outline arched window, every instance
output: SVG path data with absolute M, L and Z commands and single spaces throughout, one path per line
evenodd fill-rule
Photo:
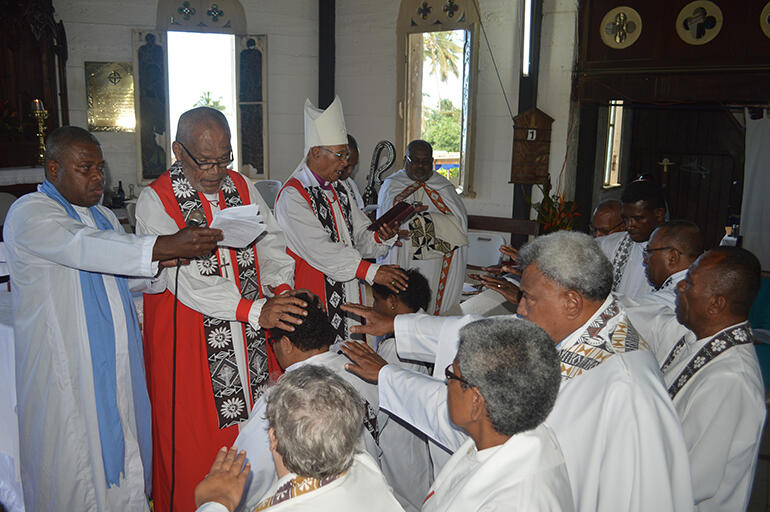
M 235 162 L 234 168 L 253 178 L 268 178 L 267 141 L 266 35 L 247 35 L 245 11 L 238 0 L 203 1 L 197 0 L 159 0 L 157 8 L 156 31 L 135 30 L 133 36 L 135 73 L 138 79 L 135 89 L 138 125 L 137 134 L 138 144 L 139 182 L 146 184 L 167 169 L 174 160 L 169 148 L 175 134 L 177 120 L 181 113 L 195 106 L 206 105 L 222 110 L 230 125 Z
M 478 19 L 473 0 L 402 0 L 397 25 L 398 48 L 397 77 L 398 83 L 397 144 L 402 153 L 408 141 L 420 138 L 428 140 L 433 145 L 436 170 L 449 178 L 463 195 L 472 196 L 472 170 L 475 126 L 474 121 L 475 89 L 477 73 L 478 40 L 477 33 Z

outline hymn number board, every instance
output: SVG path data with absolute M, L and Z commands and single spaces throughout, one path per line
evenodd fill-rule
M 514 125 L 513 150 L 510 183 L 529 184 L 543 183 L 549 175 L 548 168 L 550 149 L 552 118 L 537 108 L 533 108 L 514 117 Z

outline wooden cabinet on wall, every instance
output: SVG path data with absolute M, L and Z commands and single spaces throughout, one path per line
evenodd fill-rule
M 42 100 L 47 111 L 46 134 L 62 124 L 69 124 L 65 69 L 67 46 L 63 23 L 54 21 L 52 0 L 0 0 L 0 92 L 0 167 L 18 167 L 35 165 L 38 152 L 37 123 L 32 114 L 32 102 L 35 98 Z

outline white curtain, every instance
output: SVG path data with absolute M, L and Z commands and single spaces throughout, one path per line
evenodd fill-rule
M 770 271 L 770 200 L 770 143 L 770 113 L 764 111 L 764 117 L 760 119 L 751 119 L 747 111 L 746 113 L 745 166 L 740 231 L 743 238 L 743 247 L 753 252 L 760 259 L 763 271 Z

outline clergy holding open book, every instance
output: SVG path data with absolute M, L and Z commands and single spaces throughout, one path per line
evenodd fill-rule
M 141 192 L 136 208 L 137 232 L 161 234 L 174 232 L 195 218 L 209 226 L 219 210 L 245 205 L 257 205 L 265 232 L 243 248 L 223 247 L 179 269 L 167 269 L 167 289 L 163 294 L 145 297 L 145 354 L 153 416 L 153 493 L 156 510 L 168 510 L 172 499 L 175 511 L 193 511 L 193 489 L 208 471 L 210 462 L 222 446 L 231 446 L 238 434 L 238 424 L 248 419 L 252 406 L 268 385 L 269 368 L 279 370 L 266 342 L 264 329 L 279 327 L 290 330 L 304 313 L 305 302 L 292 295 L 294 263 L 285 251 L 284 237 L 269 209 L 253 185 L 237 172 L 228 169 L 233 160 L 229 126 L 223 114 L 215 109 L 200 107 L 186 112 L 180 117 L 175 141 L 172 146 L 176 159 L 172 167 Z
M 287 250 L 296 262 L 295 281 L 297 288 L 309 289 L 322 299 L 335 332 L 335 339 L 339 341 L 349 338 L 349 325 L 351 321 L 339 307 L 346 302 L 362 303 L 359 280 L 381 284 L 398 293 L 407 288 L 407 276 L 401 269 L 369 263 L 365 258 L 374 258 L 384 255 L 397 241 L 397 226 L 385 224 L 375 231 L 368 230 L 371 222 L 357 206 L 347 187 L 339 181 L 350 157 L 347 134 L 340 98 L 336 98 L 326 110 L 317 109 L 307 99 L 304 109 L 305 143 L 303 160 L 285 184 L 278 196 L 275 207 L 276 217 L 286 236 Z
M 397 264 L 404 269 L 416 268 L 428 279 L 433 295 L 427 312 L 435 315 L 444 314 L 459 303 L 463 285 L 468 254 L 467 232 L 468 228 L 466 209 L 452 182 L 433 170 L 433 151 L 431 145 L 423 140 L 414 140 L 407 146 L 404 168 L 385 179 L 379 193 L 378 204 L 378 218 L 400 201 L 424 204 L 428 209 L 419 213 L 405 223 L 411 232 L 410 240 L 401 246 L 394 247 L 384 256 L 379 259 L 379 263 Z
M 25 506 L 28 511 L 96 510 L 149 511 L 148 499 L 151 443 L 149 409 L 140 332 L 131 292 L 162 289 L 164 279 L 152 279 L 158 272 L 158 261 L 180 257 L 189 258 L 209 253 L 222 238 L 218 230 L 201 228 L 173 229 L 163 236 L 139 236 L 125 233 L 113 212 L 99 204 L 104 188 L 104 160 L 98 140 L 85 129 L 67 126 L 53 130 L 46 142 L 45 182 L 36 191 L 17 200 L 9 211 L 3 228 L 12 283 L 21 468 Z

